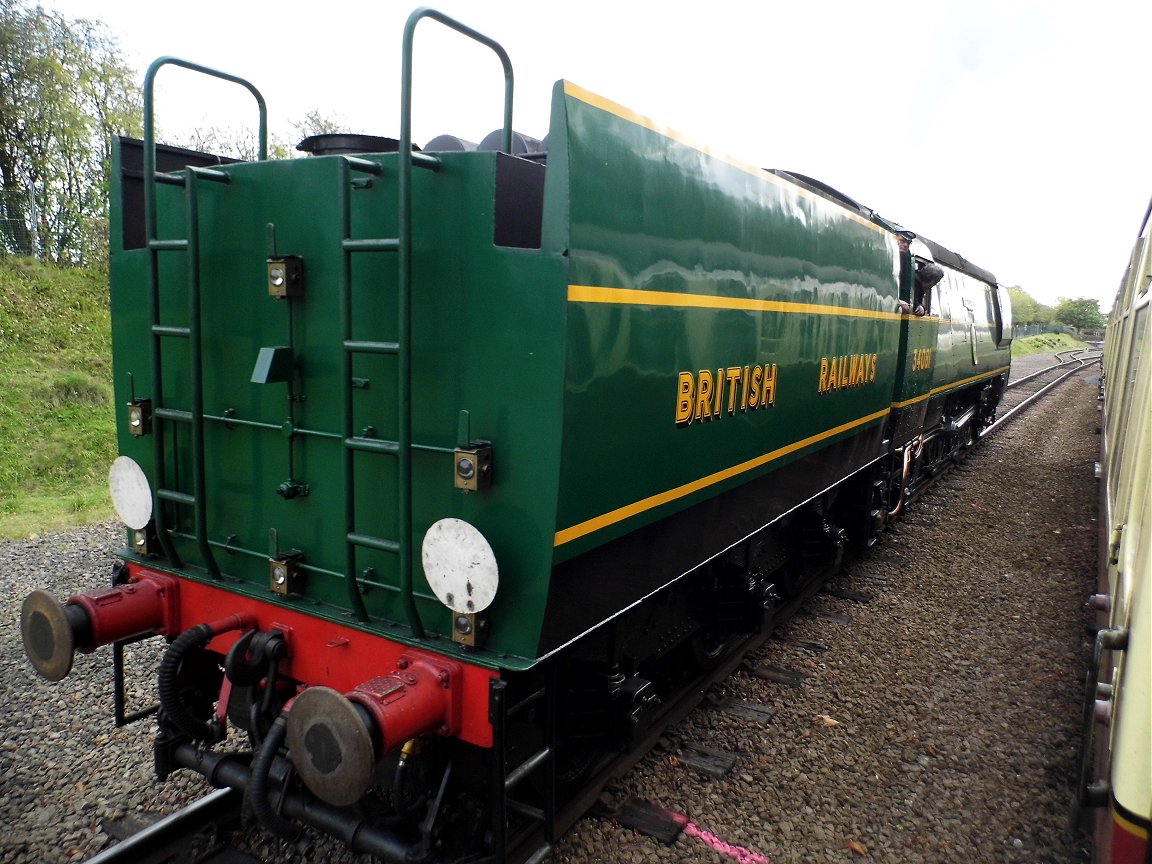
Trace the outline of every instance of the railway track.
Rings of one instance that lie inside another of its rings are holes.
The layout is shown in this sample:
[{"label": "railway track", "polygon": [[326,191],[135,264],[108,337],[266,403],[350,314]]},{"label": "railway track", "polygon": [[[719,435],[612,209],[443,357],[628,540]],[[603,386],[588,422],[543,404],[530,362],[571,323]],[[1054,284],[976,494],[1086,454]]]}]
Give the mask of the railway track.
[{"label": "railway track", "polygon": [[[169,864],[174,861],[183,864],[211,864],[216,860],[223,862],[228,853],[222,852],[221,843],[198,844],[192,841],[208,832],[218,838],[223,832],[218,829],[240,822],[241,794],[232,788],[217,789],[188,806],[135,833],[90,859],[85,864]],[[242,859],[233,855],[228,859],[234,864],[242,864]]]},{"label": "railway track", "polygon": [[1055,362],[1028,372],[1021,377],[1010,380],[1000,406],[998,420],[982,432],[982,436],[990,434],[1019,410],[1024,409],[1070,376],[1098,366],[1103,353],[1094,349],[1079,349],[1055,353]]},{"label": "railway track", "polygon": [[[811,583],[809,590],[780,610],[769,629],[744,641],[715,668],[683,689],[651,730],[631,752],[620,754],[597,769],[584,788],[558,809],[556,821],[561,833],[566,832],[594,807],[603,793],[644,759],[667,735],[706,699],[711,688],[729,678],[822,591],[832,573]],[[260,861],[245,852],[218,842],[202,854],[193,852],[192,839],[214,826],[239,823],[240,792],[219,789],[89,859],[87,864],[205,864]],[[1009,383],[1000,418],[980,435],[986,438],[1050,393],[1070,377],[1092,369],[1099,359],[1099,351],[1068,351],[1056,355],[1056,361]],[[640,830],[658,831],[668,829],[668,820],[646,811],[632,825]],[[551,848],[526,844],[517,860],[536,862],[546,859]],[[600,809],[627,822],[630,816]],[[531,858],[524,848],[537,851]],[[216,831],[218,837],[228,832]],[[912,525],[919,524],[913,516]]]}]

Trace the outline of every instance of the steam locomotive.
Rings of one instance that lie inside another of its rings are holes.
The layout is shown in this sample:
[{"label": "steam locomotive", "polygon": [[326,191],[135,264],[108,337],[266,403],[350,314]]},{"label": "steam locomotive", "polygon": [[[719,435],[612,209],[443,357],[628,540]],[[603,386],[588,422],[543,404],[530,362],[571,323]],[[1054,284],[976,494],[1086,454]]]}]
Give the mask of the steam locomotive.
[{"label": "steam locomotive", "polygon": [[[437,11],[417,10],[404,30],[404,111],[398,140],[341,136],[311,140],[309,158],[236,162],[155,143],[151,90],[157,72],[174,65],[229,80],[253,93],[265,129],[264,100],[249,82],[178,59],[157,59],[145,78],[145,139],[115,141],[110,274],[119,452],[109,479],[126,538],[110,588],[58,601],[41,591],[28,595],[21,619],[27,655],[46,679],[64,679],[76,652],[157,635],[169,643],[158,671],[156,773],[197,770],[213,785],[240,788],[265,826],[287,836],[310,824],[386,861],[540,860],[564,825],[558,815],[611,756],[644,742],[691,683],[769,629],[850,546],[871,544],[919,486],[970,447],[993,417],[1010,370],[1011,306],[992,274],[811,178],[737,161],[565,80],[554,86],[549,134],[539,142],[512,131],[510,63],[500,45]],[[411,49],[417,23],[430,19],[494,49],[507,71],[505,123],[486,148],[445,136],[421,150],[410,137]]]}]

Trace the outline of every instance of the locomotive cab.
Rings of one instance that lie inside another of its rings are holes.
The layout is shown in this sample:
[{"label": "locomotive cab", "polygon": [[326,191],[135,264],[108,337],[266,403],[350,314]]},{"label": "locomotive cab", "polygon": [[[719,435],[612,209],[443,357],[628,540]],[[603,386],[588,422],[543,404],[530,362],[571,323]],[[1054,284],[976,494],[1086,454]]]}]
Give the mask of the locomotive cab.
[{"label": "locomotive cab", "polygon": [[897,238],[901,250],[900,267],[900,310],[906,312],[911,312],[920,317],[932,314],[932,289],[943,279],[944,272],[934,261],[931,248],[910,231],[898,231]]}]

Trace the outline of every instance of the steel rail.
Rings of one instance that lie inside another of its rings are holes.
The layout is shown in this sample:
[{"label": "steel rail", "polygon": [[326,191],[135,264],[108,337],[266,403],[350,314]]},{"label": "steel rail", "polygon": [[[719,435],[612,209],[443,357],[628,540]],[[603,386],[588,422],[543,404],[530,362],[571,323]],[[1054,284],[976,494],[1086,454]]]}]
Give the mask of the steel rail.
[{"label": "steel rail", "polygon": [[1004,424],[1018,413],[1042,397],[1067,378],[1084,370],[1088,364],[1081,362],[1080,366],[1069,370],[1053,381],[1047,384],[1039,390],[1027,397],[979,433],[980,440],[989,435]]},{"label": "steel rail", "polygon": [[1010,389],[1018,385],[1037,377],[1062,368],[1073,363],[1079,362],[1082,366],[1090,361],[1099,360],[1102,354],[1097,354],[1090,357],[1074,357],[1037,371],[1018,379],[1013,380],[1008,383],[1006,389]]},{"label": "steel rail", "polygon": [[175,812],[90,858],[85,864],[159,864],[174,858],[179,852],[186,851],[188,839],[208,825],[221,820],[229,813],[238,814],[243,793],[235,789],[226,788],[216,790],[188,806]]}]

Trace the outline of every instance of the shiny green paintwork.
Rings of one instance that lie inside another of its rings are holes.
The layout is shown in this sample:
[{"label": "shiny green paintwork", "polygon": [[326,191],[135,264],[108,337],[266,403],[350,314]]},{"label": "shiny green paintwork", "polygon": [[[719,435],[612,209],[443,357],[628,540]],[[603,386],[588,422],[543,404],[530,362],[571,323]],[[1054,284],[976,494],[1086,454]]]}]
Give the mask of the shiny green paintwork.
[{"label": "shiny green paintwork", "polygon": [[[340,390],[341,329],[336,291],[342,259],[338,202],[340,156],[228,166],[231,183],[201,190],[205,414],[222,419],[208,423],[206,438],[209,536],[242,552],[215,551],[218,563],[240,590],[346,621]],[[438,174],[417,173],[414,192],[413,437],[418,448],[414,460],[414,549],[430,523],[447,515],[472,521],[489,539],[501,565],[502,591],[493,610],[491,647],[523,657],[532,657],[547,584],[558,472],[556,451],[539,443],[560,438],[563,299],[562,257],[537,250],[497,248],[491,241],[495,153],[447,154]],[[117,402],[147,396],[150,362],[143,288],[144,251],[123,251],[113,234],[112,291]],[[355,339],[394,340],[396,265],[389,253],[364,253],[353,261]],[[356,356],[355,427],[385,439],[396,437],[395,357]],[[357,531],[384,537],[395,536],[395,465],[388,455],[356,454]],[[395,154],[369,157],[385,164],[384,174],[369,187],[352,192],[354,238],[396,236]],[[498,482],[487,492],[469,495],[454,489],[451,450],[457,443],[461,411],[468,412],[468,437],[494,441]],[[301,300],[273,300],[266,289],[267,224],[274,223],[276,252],[305,259],[307,292]],[[278,601],[268,589],[268,557],[271,550],[303,552],[307,575],[304,596]],[[292,345],[299,370],[291,403],[287,383],[253,384],[250,380],[260,347]],[[162,260],[163,321],[177,325],[186,318],[183,253],[167,253]],[[170,339],[164,344],[166,403],[184,409],[189,401],[186,345]],[[376,586],[363,594],[374,628],[403,633],[386,622],[405,619],[396,592]],[[183,190],[160,186],[161,238],[184,237]],[[398,585],[394,555],[359,549],[356,573],[384,585]],[[417,573],[418,608],[430,636],[446,633],[449,616]],[[120,447],[153,474],[149,439],[131,436],[121,414]],[[176,475],[187,478],[192,464],[186,435],[177,428]],[[285,501],[276,489],[291,477],[308,486],[309,495]],[[201,558],[190,539],[177,544],[195,579]],[[288,419],[300,431],[292,437],[293,464],[283,426]],[[189,508],[168,508],[189,532]]]},{"label": "shiny green paintwork", "polygon": [[[501,569],[487,649],[469,655],[475,663],[515,667],[535,659],[554,565],[849,436],[864,436],[841,477],[883,455],[882,437],[909,346],[936,339],[926,325],[896,315],[900,257],[892,233],[802,188],[698,146],[562,81],[554,92],[540,249],[504,248],[493,244],[496,153],[443,153],[439,172],[415,171],[412,192],[413,547],[418,572],[420,542],[429,524],[450,515],[473,523],[491,543]],[[341,386],[342,336],[339,306],[341,156],[226,166],[228,185],[200,185],[207,531],[226,584],[251,595],[410,642],[394,556],[359,548],[353,575],[344,572]],[[122,249],[120,188],[113,189],[112,312],[117,403],[149,396],[151,360],[143,251]],[[723,407],[715,419],[676,424],[679,376],[758,364],[776,366],[775,405],[757,411]],[[396,340],[396,261],[389,253],[363,253],[353,263],[354,340]],[[396,437],[396,360],[390,356],[355,357],[354,431],[367,437]],[[355,464],[356,531],[388,538],[396,533],[396,468],[389,456],[358,452]],[[363,156],[383,166],[381,175],[351,191],[352,238],[397,236],[397,154]],[[496,483],[487,491],[466,494],[453,487],[451,448],[471,438],[493,443]],[[276,255],[299,255],[306,264],[304,298],[273,300],[265,288],[271,224]],[[162,322],[179,326],[187,320],[185,252],[161,255]],[[171,338],[164,343],[165,404],[188,410],[188,345]],[[821,361],[854,355],[875,358],[871,380],[820,393]],[[268,557],[301,552],[306,580],[300,595],[281,598],[268,589]],[[165,504],[188,578],[206,579],[187,507]],[[251,383],[260,348],[289,345],[298,368],[293,383]],[[416,606],[431,643],[453,651],[446,638],[450,617],[415,571]],[[183,189],[158,186],[159,237],[185,237]],[[186,429],[168,422],[170,485],[186,489],[193,459]],[[121,410],[120,449],[154,475],[150,440],[131,436]],[[369,621],[352,619],[347,578],[360,578]],[[308,486],[308,495],[285,499],[276,490],[289,479]]]},{"label": "shiny green paintwork", "polygon": [[[995,309],[998,288],[962,273],[947,269],[945,278],[935,291],[932,315],[921,318],[907,316],[901,351],[904,360],[898,372],[893,400],[894,442],[898,446],[925,429],[938,415],[944,398],[961,388],[1007,373],[1010,360],[1009,350],[1010,338],[998,331]],[[937,406],[930,411],[930,403]]]},{"label": "shiny green paintwork", "polygon": [[936,363],[934,369],[933,389],[937,391],[963,381],[1004,369],[1009,363],[1007,342],[1002,343],[996,332],[992,293],[996,288],[959,272],[948,271],[937,290],[938,300],[935,312],[940,318],[937,341]]},{"label": "shiny green paintwork", "polygon": [[892,406],[892,418],[893,438],[898,445],[920,433],[923,429],[928,402],[933,384],[934,374],[932,365],[923,363],[924,358],[935,357],[939,321],[931,317],[916,317],[910,314],[905,316],[901,333],[900,350],[901,361],[896,374]]},{"label": "shiny green paintwork", "polygon": [[[716,301],[721,308],[690,308],[630,294],[620,302],[570,302],[558,556],[565,557],[751,479],[835,440],[881,423],[892,399],[900,325],[896,307],[898,260],[894,237],[853,213],[767,173],[685,143],[621,109],[571,88],[557,109],[568,112],[566,165],[571,175],[571,285],[665,293],[693,302]],[[767,410],[725,412],[716,420],[676,426],[677,373],[756,364],[777,364],[776,404]],[[820,359],[855,354],[877,354],[875,382],[827,393],[819,393]],[[749,300],[780,304],[779,310],[746,309]],[[639,511],[626,519],[611,515],[619,507]],[[779,453],[810,438],[811,444]]]}]

